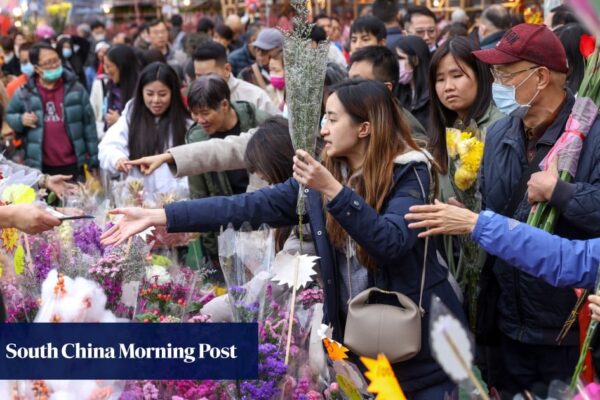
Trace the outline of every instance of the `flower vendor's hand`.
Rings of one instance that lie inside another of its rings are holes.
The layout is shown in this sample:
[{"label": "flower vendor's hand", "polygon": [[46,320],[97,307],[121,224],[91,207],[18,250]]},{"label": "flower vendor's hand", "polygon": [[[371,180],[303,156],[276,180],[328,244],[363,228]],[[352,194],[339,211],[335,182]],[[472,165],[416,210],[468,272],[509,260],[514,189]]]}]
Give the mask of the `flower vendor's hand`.
[{"label": "flower vendor's hand", "polygon": [[123,216],[119,222],[101,235],[101,241],[103,245],[118,245],[132,236],[143,231],[152,226],[159,226],[166,225],[167,221],[164,209],[125,208],[111,210],[109,214]]},{"label": "flower vendor's hand", "polygon": [[343,188],[342,184],[338,182],[328,170],[320,163],[313,158],[310,154],[303,150],[297,150],[293,160],[294,161],[293,170],[293,176],[299,183],[315,190],[325,195],[330,200],[334,198]]},{"label": "flower vendor's hand", "polygon": [[592,319],[597,320],[595,321],[600,321],[600,296],[592,295],[591,294],[588,298],[589,302],[590,300],[590,304],[589,306],[592,313]]},{"label": "flower vendor's hand", "polygon": [[167,153],[144,157],[136,160],[129,161],[128,160],[126,164],[130,166],[138,166],[143,174],[148,175],[155,171],[158,168],[165,163],[170,164],[174,162],[173,158],[171,154],[167,152]]},{"label": "flower vendor's hand", "polygon": [[2,214],[6,213],[7,218],[0,218],[4,222],[0,225],[5,228],[12,227],[29,234],[36,234],[53,228],[61,224],[61,221],[47,212],[42,208],[33,204],[20,204],[16,205],[1,206]]},{"label": "flower vendor's hand", "polygon": [[126,163],[129,161],[127,158],[122,158],[118,160],[116,164],[116,169],[118,172],[127,173],[131,170],[132,167]]},{"label": "flower vendor's hand", "polygon": [[68,182],[72,179],[72,175],[52,175],[47,177],[46,184],[46,188],[54,192],[58,197],[62,199],[64,195],[74,194],[78,192],[79,187],[75,184]]},{"label": "flower vendor's hand", "polygon": [[465,208],[442,203],[435,199],[435,204],[429,205],[412,206],[409,210],[409,214],[404,215],[406,220],[414,221],[407,226],[412,229],[430,228],[418,234],[419,238],[441,234],[454,235],[469,234],[473,231],[478,219],[479,215]]},{"label": "flower vendor's hand", "polygon": [[555,158],[550,163],[547,170],[532,174],[528,184],[528,200],[530,204],[541,203],[539,202],[549,201],[555,188],[559,177],[557,165],[557,159]]}]

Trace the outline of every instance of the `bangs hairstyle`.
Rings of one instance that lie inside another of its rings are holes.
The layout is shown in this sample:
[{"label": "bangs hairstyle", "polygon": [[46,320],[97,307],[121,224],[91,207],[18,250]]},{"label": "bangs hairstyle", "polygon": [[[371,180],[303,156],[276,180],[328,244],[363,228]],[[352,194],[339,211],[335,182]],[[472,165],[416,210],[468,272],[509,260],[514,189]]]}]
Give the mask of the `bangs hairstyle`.
[{"label": "bangs hairstyle", "polygon": [[[331,95],[337,96],[345,111],[355,124],[369,122],[370,126],[370,134],[367,139],[368,145],[361,171],[350,171],[347,176],[355,176],[351,182],[346,182],[347,178],[343,173],[345,160],[327,156],[326,151],[322,152],[322,159],[325,166],[339,182],[347,184],[359,194],[371,206],[379,213],[393,188],[394,158],[410,149],[420,151],[411,136],[410,129],[403,116],[399,106],[386,86],[380,82],[360,79],[345,81],[331,88]],[[344,249],[347,242],[347,233],[330,213],[326,213],[326,226],[329,237],[334,246],[339,249]],[[375,262],[361,246],[357,244],[357,258],[364,267],[372,268],[376,266]]]},{"label": "bangs hairstyle", "polygon": [[190,85],[190,89],[188,95],[188,106],[191,111],[198,109],[208,108],[213,110],[217,110],[225,99],[230,104],[230,90],[226,82],[219,76],[215,74],[210,74],[198,78]]},{"label": "bangs hairstyle", "polygon": [[448,165],[448,156],[446,146],[446,127],[452,127],[458,118],[458,113],[445,107],[441,102],[436,91],[437,72],[441,61],[446,55],[451,55],[464,73],[463,64],[473,70],[477,86],[477,94],[475,100],[468,113],[466,123],[472,120],[478,121],[487,111],[492,101],[492,84],[493,80],[489,66],[478,60],[472,53],[476,48],[467,37],[455,37],[442,44],[435,52],[431,61],[429,73],[429,80],[431,99],[430,107],[432,135],[431,145],[434,157],[442,173],[447,173]]},{"label": "bangs hairstyle", "polygon": [[[129,121],[129,137],[128,141],[130,157],[132,159],[163,153],[167,148],[184,144],[187,127],[186,123],[189,116],[182,99],[180,81],[174,69],[165,63],[155,62],[142,69],[134,95]],[[158,119],[145,105],[143,92],[145,87],[149,84],[156,81],[160,82],[170,90],[171,96],[171,101],[169,106],[166,110]]]}]

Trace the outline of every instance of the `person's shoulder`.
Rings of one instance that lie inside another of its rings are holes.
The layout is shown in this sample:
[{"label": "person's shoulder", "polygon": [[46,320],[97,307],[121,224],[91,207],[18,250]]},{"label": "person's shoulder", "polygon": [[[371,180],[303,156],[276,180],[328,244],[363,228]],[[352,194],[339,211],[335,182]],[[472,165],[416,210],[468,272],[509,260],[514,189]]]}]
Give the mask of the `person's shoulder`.
[{"label": "person's shoulder", "polygon": [[491,142],[498,141],[503,136],[507,129],[511,129],[517,126],[515,123],[515,118],[508,116],[501,116],[500,119],[493,122],[488,126],[486,136],[486,143]]}]

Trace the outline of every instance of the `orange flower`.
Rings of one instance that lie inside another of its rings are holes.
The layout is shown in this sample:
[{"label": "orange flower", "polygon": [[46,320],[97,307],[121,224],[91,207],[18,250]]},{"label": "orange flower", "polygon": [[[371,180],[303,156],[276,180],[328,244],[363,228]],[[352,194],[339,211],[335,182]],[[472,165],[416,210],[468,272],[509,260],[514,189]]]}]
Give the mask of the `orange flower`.
[{"label": "orange flower", "polygon": [[1,233],[2,245],[3,249],[7,251],[7,252],[11,252],[16,249],[18,243],[19,237],[19,233],[17,229],[13,228],[4,228]]}]

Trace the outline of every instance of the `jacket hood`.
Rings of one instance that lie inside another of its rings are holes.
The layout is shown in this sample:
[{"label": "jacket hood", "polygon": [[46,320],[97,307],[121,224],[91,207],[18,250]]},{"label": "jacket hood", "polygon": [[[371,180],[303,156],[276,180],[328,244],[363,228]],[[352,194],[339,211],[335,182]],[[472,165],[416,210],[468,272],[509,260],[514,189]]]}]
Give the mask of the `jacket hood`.
[{"label": "jacket hood", "polygon": [[404,165],[421,162],[426,164],[429,170],[431,170],[433,157],[427,150],[423,149],[421,150],[411,150],[400,155],[395,158],[394,161],[395,164]]}]

